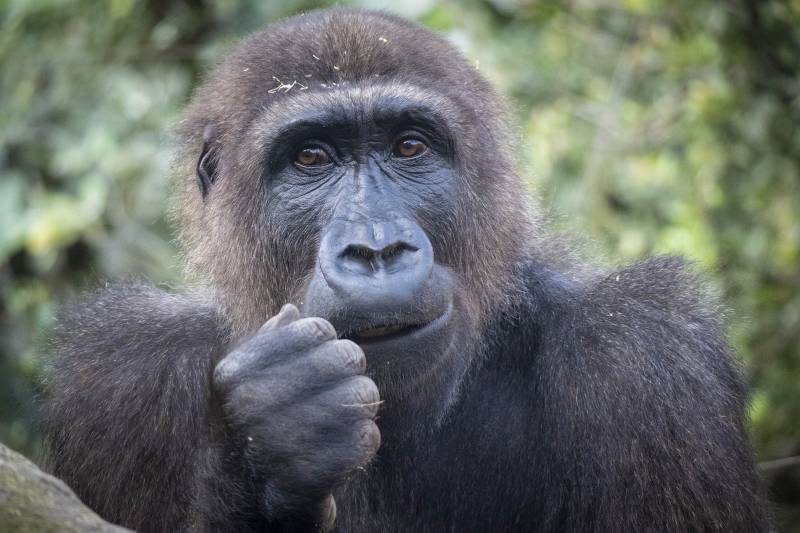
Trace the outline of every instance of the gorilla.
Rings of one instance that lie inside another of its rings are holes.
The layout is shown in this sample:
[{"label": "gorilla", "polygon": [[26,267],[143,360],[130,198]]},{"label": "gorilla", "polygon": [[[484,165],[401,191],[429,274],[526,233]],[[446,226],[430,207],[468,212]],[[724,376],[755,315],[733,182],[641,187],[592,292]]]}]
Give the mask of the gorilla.
[{"label": "gorilla", "polygon": [[177,218],[188,276],[185,290],[167,292],[142,284],[106,288],[64,312],[46,379],[45,419],[49,468],[104,518],[140,531],[411,531],[415,532],[474,531],[769,531],[772,525],[745,428],[746,388],[724,340],[720,316],[680,259],[660,256],[610,273],[583,263],[549,231],[517,175],[513,136],[502,100],[446,40],[391,14],[337,8],[303,15],[267,27],[237,45],[197,91],[177,129]]}]

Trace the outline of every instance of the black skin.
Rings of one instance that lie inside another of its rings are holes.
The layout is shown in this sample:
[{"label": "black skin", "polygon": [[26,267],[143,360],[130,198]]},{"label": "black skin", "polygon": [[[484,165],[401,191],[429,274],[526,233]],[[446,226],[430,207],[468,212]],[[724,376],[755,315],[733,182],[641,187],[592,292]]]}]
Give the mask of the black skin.
[{"label": "black skin", "polygon": [[[553,247],[530,233],[526,215],[498,199],[499,189],[511,203],[524,195],[485,129],[463,121],[408,86],[411,74],[376,86],[369,75],[331,91],[312,88],[285,98],[321,98],[283,122],[268,114],[261,120],[275,129],[253,154],[222,119],[210,127],[214,109],[188,115],[196,185],[184,198],[189,213],[208,210],[214,223],[232,220],[236,239],[249,232],[287,250],[266,270],[282,307],[272,318],[245,310],[270,306],[258,291],[237,290],[263,273],[246,262],[258,249],[227,257],[231,274],[212,270],[212,287],[176,295],[145,286],[109,288],[64,313],[56,354],[48,370],[45,408],[50,468],[105,518],[141,531],[749,531],[770,531],[770,522],[744,425],[746,389],[721,334],[719,318],[679,259],[658,257],[612,273],[583,274],[559,261]],[[363,36],[364,23],[405,44],[403,57],[440,50],[441,43],[428,33],[386,15],[338,9],[288,21],[272,31],[308,44],[322,34]],[[440,84],[450,97],[473,98],[465,87],[481,82],[467,69],[448,73],[457,82]],[[240,58],[265,57],[258,37],[230,62],[241,73]],[[228,240],[215,236],[204,245],[230,251]],[[287,56],[308,57],[275,38]],[[353,44],[347,57],[374,57]]]}]

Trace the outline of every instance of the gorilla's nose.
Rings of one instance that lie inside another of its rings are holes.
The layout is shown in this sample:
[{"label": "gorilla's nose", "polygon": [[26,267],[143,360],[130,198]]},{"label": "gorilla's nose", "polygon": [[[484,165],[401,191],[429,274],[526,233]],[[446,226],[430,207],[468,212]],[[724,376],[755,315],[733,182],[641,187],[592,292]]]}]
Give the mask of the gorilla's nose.
[{"label": "gorilla's nose", "polygon": [[413,219],[401,217],[391,219],[362,217],[358,220],[339,218],[327,227],[321,238],[317,264],[302,301],[302,309],[305,316],[319,316],[330,320],[341,336],[352,338],[387,335],[432,322],[446,313],[451,302],[452,282],[449,269],[435,264],[433,247],[425,232]]},{"label": "gorilla's nose", "polygon": [[422,296],[433,269],[433,252],[431,244],[424,232],[412,221],[401,219],[387,222],[379,221],[359,222],[347,221],[332,227],[322,238],[319,255],[319,266],[322,274],[329,287],[341,298],[347,300],[348,306],[366,311],[375,311],[377,306],[391,312],[403,312]]}]

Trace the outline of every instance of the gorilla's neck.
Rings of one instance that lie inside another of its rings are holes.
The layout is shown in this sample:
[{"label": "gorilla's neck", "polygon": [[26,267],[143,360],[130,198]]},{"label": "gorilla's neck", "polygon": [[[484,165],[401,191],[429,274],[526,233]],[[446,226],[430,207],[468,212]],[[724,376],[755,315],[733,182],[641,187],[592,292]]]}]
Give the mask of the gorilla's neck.
[{"label": "gorilla's neck", "polygon": [[438,356],[435,363],[423,373],[411,379],[378,371],[370,372],[368,360],[368,373],[375,381],[381,393],[383,404],[378,414],[378,424],[384,439],[402,441],[412,440],[425,435],[437,432],[445,422],[449,413],[460,401],[462,386],[473,366],[481,359],[480,355],[481,349],[478,329],[471,332],[457,331],[445,353]]}]

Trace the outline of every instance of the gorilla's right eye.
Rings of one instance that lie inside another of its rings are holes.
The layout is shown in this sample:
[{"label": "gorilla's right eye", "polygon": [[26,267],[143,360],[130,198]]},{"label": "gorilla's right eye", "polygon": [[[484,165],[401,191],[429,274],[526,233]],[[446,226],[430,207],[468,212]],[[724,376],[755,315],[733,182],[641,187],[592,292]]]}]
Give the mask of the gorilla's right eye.
[{"label": "gorilla's right eye", "polygon": [[399,140],[394,147],[393,152],[395,156],[403,158],[410,158],[423,154],[427,149],[426,144],[421,140],[411,137],[406,137]]},{"label": "gorilla's right eye", "polygon": [[307,146],[300,149],[295,155],[295,163],[306,167],[321,166],[330,162],[330,158],[327,152],[322,148],[318,146]]}]

